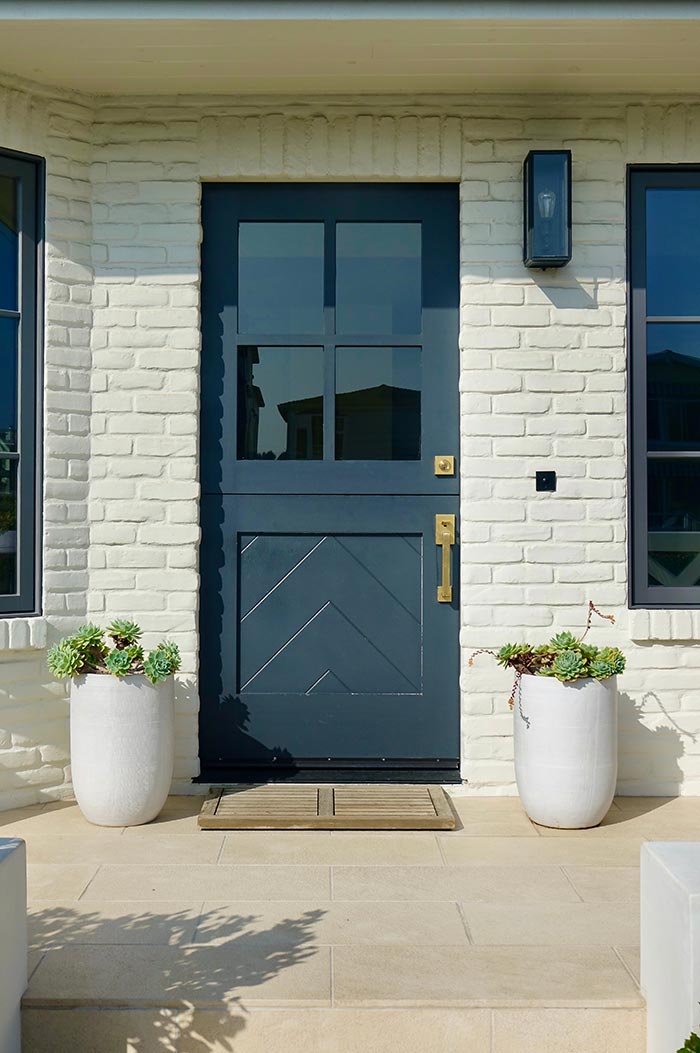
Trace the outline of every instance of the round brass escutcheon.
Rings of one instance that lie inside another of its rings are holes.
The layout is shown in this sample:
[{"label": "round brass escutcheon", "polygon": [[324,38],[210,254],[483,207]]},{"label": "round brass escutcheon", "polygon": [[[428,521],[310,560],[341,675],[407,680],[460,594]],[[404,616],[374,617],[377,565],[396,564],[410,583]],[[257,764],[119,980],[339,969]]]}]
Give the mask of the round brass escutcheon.
[{"label": "round brass escutcheon", "polygon": [[455,470],[454,457],[450,455],[436,455],[434,459],[434,470],[436,475],[453,475]]}]

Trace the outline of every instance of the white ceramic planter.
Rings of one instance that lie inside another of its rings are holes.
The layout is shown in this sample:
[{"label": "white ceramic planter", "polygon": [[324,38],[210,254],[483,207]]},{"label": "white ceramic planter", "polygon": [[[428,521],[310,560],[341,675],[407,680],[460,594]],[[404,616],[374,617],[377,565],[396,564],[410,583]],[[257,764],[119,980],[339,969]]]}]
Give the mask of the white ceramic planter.
[{"label": "white ceramic planter", "polygon": [[600,823],[608,811],[613,799],[617,776],[617,682],[614,676],[602,681],[588,678],[565,684],[554,678],[523,675],[515,703],[514,718],[515,768],[517,785],[524,808],[535,823],[548,827],[574,829],[593,827]]},{"label": "white ceramic planter", "polygon": [[72,778],[76,800],[85,817],[94,824],[108,826],[128,826],[147,823],[158,815],[164,805],[171,784],[174,760],[174,730],[173,677],[154,686],[144,675],[132,675],[119,679],[109,675],[87,674],[74,679],[71,688],[70,722]]}]

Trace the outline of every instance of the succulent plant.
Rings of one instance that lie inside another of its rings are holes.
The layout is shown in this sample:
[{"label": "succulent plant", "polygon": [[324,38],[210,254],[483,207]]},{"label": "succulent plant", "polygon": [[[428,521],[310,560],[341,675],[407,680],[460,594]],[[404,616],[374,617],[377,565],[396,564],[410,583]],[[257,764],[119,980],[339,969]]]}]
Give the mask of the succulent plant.
[{"label": "succulent plant", "polygon": [[612,667],[614,675],[623,673],[626,665],[626,658],[618,648],[610,647],[599,650],[598,659],[609,663]]},{"label": "succulent plant", "polygon": [[84,661],[83,654],[73,645],[71,640],[63,640],[50,648],[47,653],[47,663],[50,673],[57,678],[73,677],[79,674]]},{"label": "succulent plant", "polygon": [[700,1053],[700,1036],[693,1032],[686,1041],[682,1048],[677,1051],[677,1053]]},{"label": "succulent plant", "polygon": [[122,650],[114,649],[106,656],[105,665],[108,671],[117,678],[123,678],[131,671],[132,659],[127,649]]},{"label": "succulent plant", "polygon": [[554,676],[561,681],[572,681],[586,676],[587,670],[587,662],[578,650],[569,649],[567,650],[561,650],[557,655],[551,667]]},{"label": "succulent plant", "polygon": [[526,643],[521,644],[514,644],[504,645],[497,653],[497,662],[504,667],[511,665],[520,657],[530,654],[532,650],[531,646]]},{"label": "succulent plant", "polygon": [[138,625],[133,621],[121,619],[114,619],[107,628],[107,632],[114,641],[116,647],[121,649],[136,642],[142,636],[142,631]]},{"label": "succulent plant", "polygon": [[116,648],[109,652],[105,659],[105,665],[107,669],[112,675],[121,678],[131,673],[141,672],[139,665],[143,659],[143,649],[138,645],[133,644],[121,649]]},{"label": "succulent plant", "polygon": [[538,656],[545,657],[550,657],[553,659],[556,653],[552,647],[548,642],[547,644],[538,645],[534,650],[533,653]]},{"label": "succulent plant", "polygon": [[154,649],[155,653],[160,653],[171,665],[171,672],[176,672],[180,669],[181,663],[181,656],[178,646],[171,641],[167,640],[162,642]]},{"label": "succulent plant", "polygon": [[73,641],[78,647],[104,649],[104,630],[91,623],[88,623],[81,626],[72,637]]},{"label": "succulent plant", "polygon": [[169,656],[163,650],[157,649],[150,653],[144,662],[144,672],[148,679],[154,684],[165,679],[174,671],[172,667],[172,662]]},{"label": "succulent plant", "polygon": [[600,680],[606,679],[616,674],[612,664],[605,659],[597,658],[589,663],[589,675],[593,678]]},{"label": "succulent plant", "polygon": [[85,673],[110,674],[118,678],[131,674],[144,674],[154,683],[161,681],[179,670],[181,662],[180,653],[176,644],[170,641],[162,641],[145,658],[143,649],[138,641],[142,634],[140,627],[132,621],[114,620],[106,631],[115,643],[112,649],[104,641],[105,630],[91,624],[82,625],[74,635],[63,640],[50,648],[47,657],[49,671],[57,678],[73,677]]},{"label": "succulent plant", "polygon": [[580,646],[580,642],[570,631],[564,631],[553,636],[550,642],[551,649],[557,652],[574,649]]},{"label": "succulent plant", "polygon": [[482,648],[472,654],[469,660],[470,667],[478,654],[487,653],[496,659],[499,665],[513,669],[515,673],[515,683],[509,699],[512,707],[520,677],[524,674],[558,678],[562,683],[590,677],[602,680],[623,672],[625,667],[625,657],[617,647],[600,648],[584,640],[590,628],[593,613],[614,624],[614,616],[601,613],[590,600],[586,625],[580,638],[566,630],[553,636],[549,642],[533,647],[527,644],[506,644],[497,651]]},{"label": "succulent plant", "polygon": [[587,662],[591,662],[597,658],[599,654],[599,649],[594,645],[588,644],[578,641],[574,649],[578,649]]}]

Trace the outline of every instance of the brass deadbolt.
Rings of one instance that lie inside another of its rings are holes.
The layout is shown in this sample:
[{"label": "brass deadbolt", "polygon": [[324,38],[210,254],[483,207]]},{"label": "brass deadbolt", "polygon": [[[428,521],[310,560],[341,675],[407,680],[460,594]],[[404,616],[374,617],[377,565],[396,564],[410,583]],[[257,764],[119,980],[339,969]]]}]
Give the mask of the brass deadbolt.
[{"label": "brass deadbolt", "polygon": [[455,474],[455,460],[454,456],[448,455],[440,455],[435,457],[434,464],[434,472],[436,476],[451,476]]}]

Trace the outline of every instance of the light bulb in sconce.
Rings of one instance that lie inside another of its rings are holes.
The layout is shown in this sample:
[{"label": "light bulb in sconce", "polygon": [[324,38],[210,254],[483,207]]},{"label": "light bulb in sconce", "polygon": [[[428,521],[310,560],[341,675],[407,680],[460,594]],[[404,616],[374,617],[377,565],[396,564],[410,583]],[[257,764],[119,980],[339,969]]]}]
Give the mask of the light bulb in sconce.
[{"label": "light bulb in sconce", "polygon": [[538,206],[540,217],[547,220],[552,219],[554,215],[556,204],[556,192],[549,190],[541,191],[537,196]]}]

